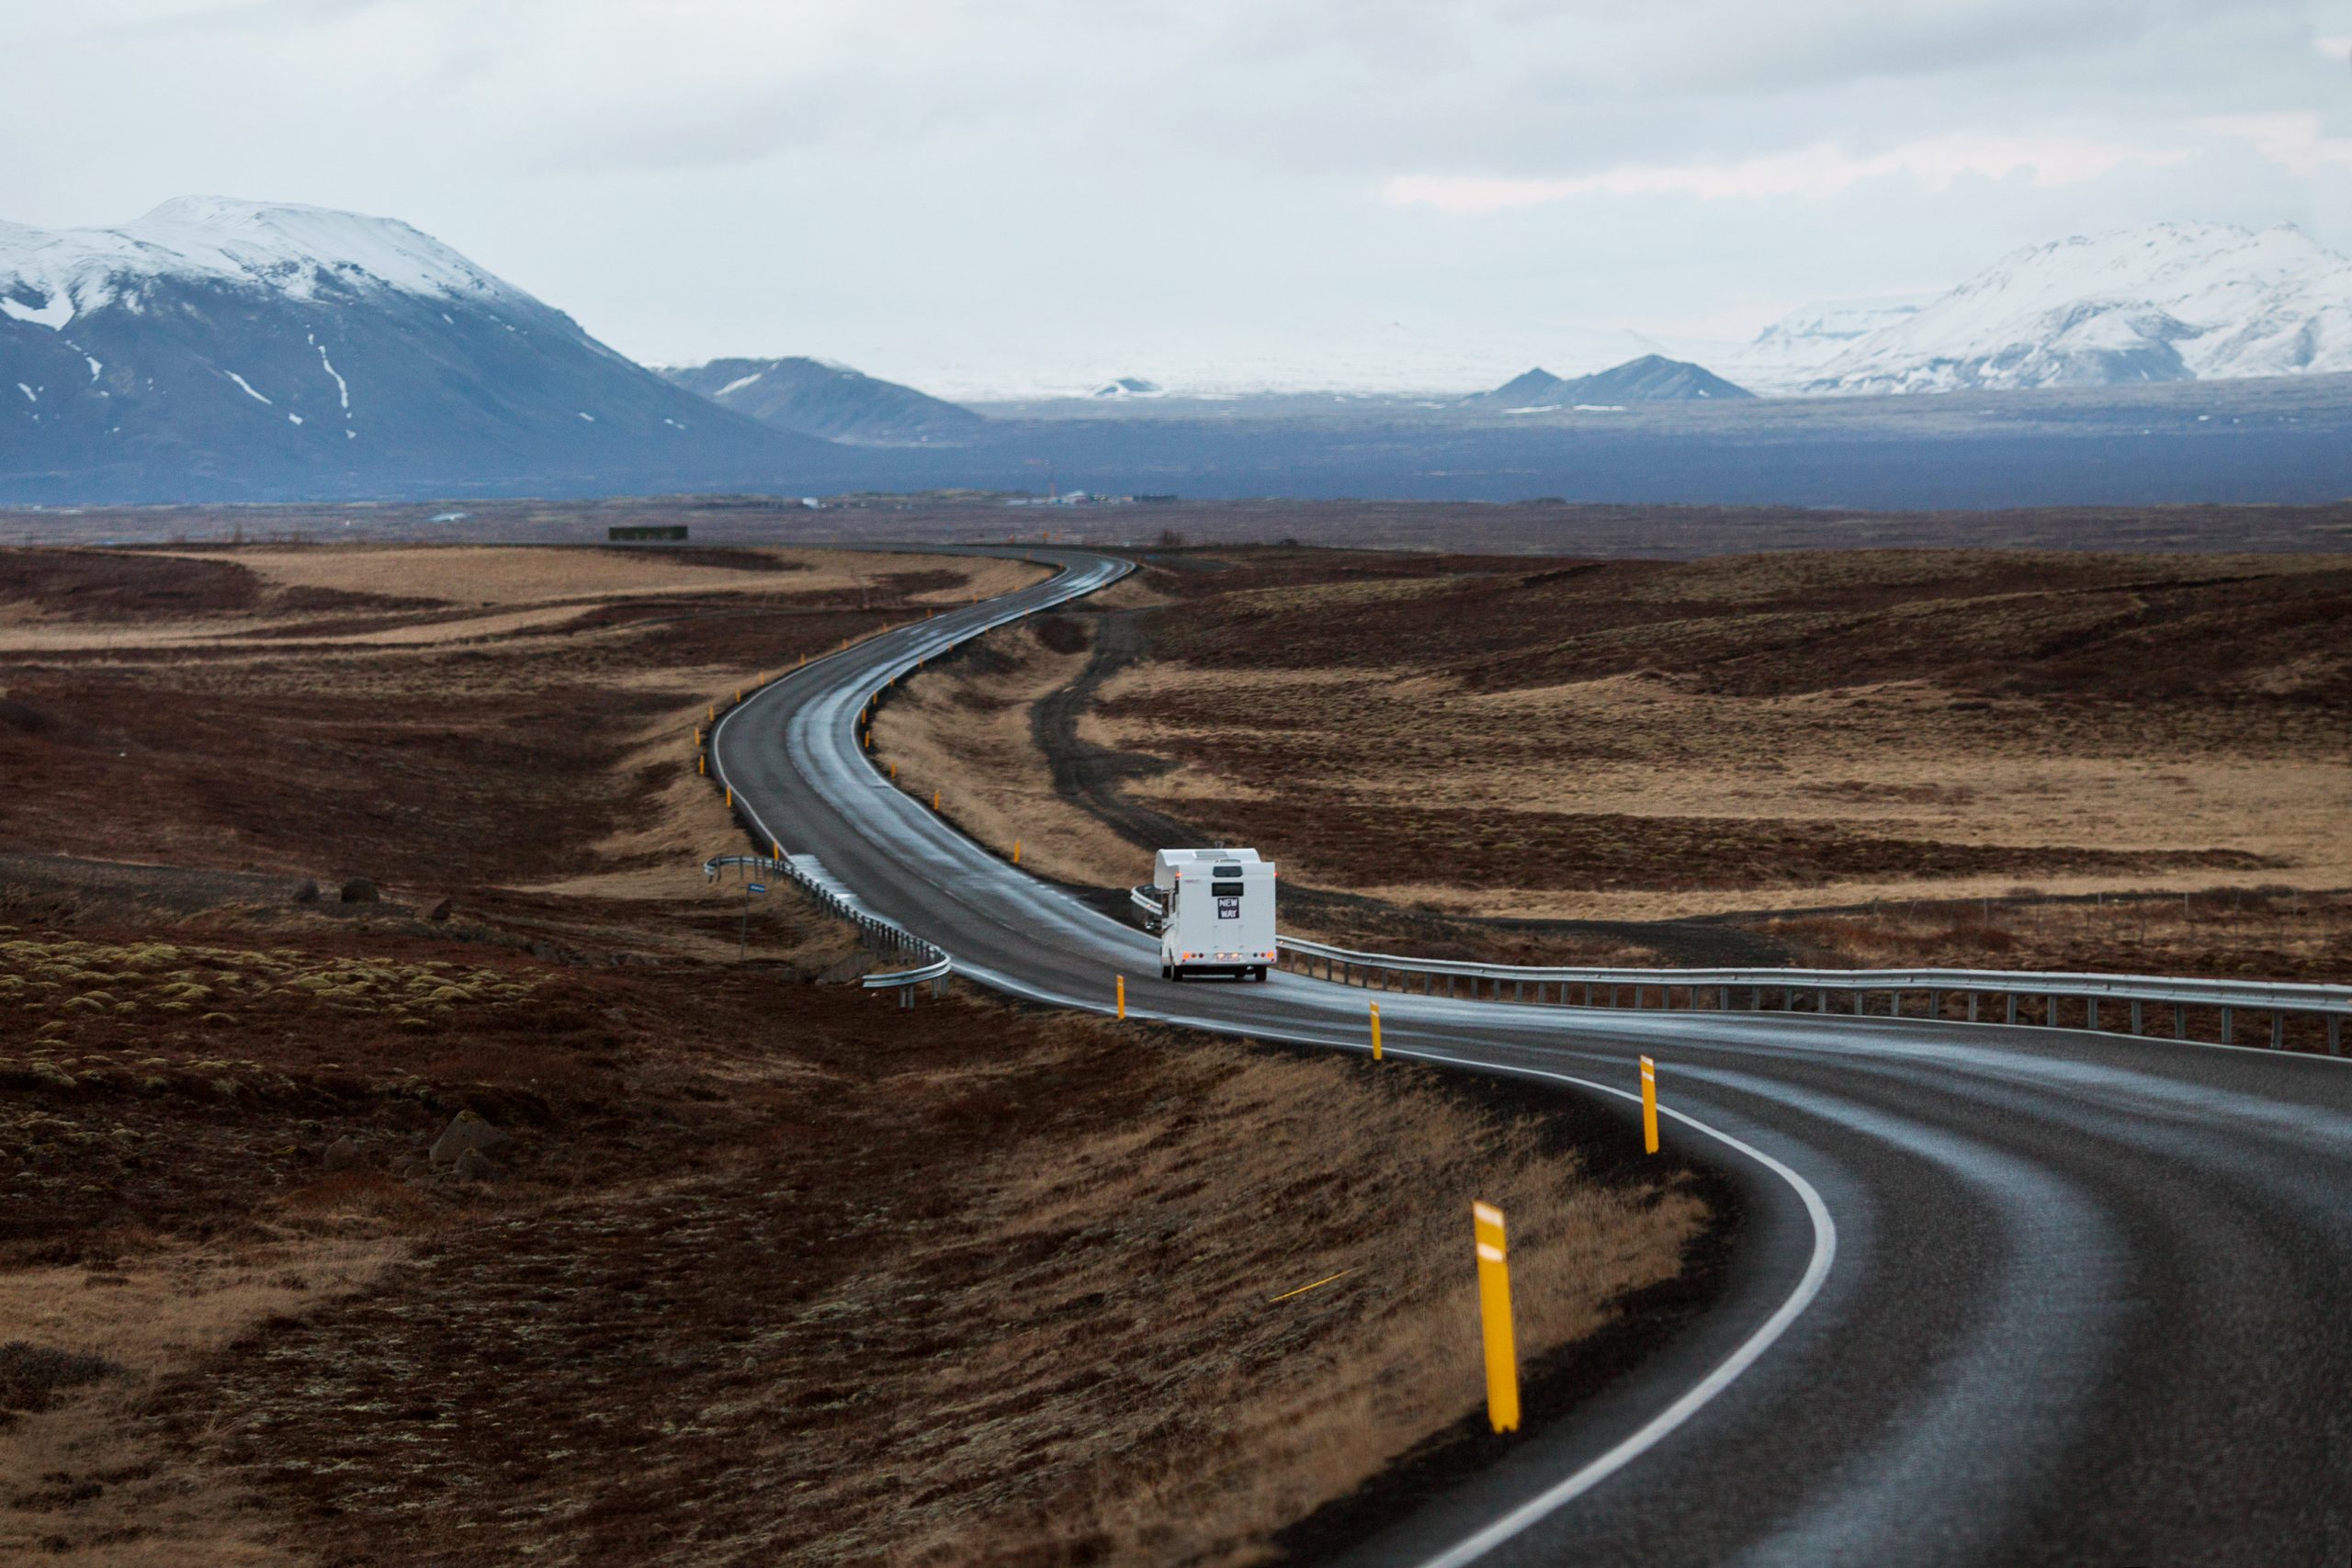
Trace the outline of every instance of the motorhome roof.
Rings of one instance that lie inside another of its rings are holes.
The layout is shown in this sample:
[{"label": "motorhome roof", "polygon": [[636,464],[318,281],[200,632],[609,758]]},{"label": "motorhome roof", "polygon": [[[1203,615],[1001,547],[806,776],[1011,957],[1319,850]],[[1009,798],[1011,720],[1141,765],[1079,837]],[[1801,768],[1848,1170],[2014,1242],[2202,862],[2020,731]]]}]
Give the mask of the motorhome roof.
[{"label": "motorhome roof", "polygon": [[1154,885],[1170,887],[1186,866],[1234,871],[1252,879],[1273,874],[1273,863],[1263,860],[1254,849],[1225,849],[1160,850],[1155,856]]}]

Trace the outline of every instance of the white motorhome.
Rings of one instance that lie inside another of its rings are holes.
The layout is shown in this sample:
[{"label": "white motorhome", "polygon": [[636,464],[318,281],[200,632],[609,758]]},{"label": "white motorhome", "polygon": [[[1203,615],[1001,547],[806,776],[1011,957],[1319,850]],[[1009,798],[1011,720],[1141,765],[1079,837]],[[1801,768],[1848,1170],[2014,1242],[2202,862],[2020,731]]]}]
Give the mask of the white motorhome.
[{"label": "white motorhome", "polygon": [[1155,858],[1153,889],[1159,911],[1163,978],[1179,980],[1201,974],[1227,974],[1263,982],[1276,957],[1275,894],[1276,866],[1250,849],[1159,850]]}]

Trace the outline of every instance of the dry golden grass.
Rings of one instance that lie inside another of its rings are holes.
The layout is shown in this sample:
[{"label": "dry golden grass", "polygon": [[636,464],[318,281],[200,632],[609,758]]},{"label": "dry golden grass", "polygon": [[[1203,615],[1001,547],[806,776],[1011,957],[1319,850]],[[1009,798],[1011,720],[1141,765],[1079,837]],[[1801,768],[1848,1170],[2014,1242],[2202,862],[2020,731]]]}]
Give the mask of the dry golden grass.
[{"label": "dry golden grass", "polygon": [[[1449,921],[1487,917],[1645,921],[1781,908],[2001,897],[2022,883],[2049,897],[2262,885],[2313,891],[2352,883],[2352,711],[2344,701],[2341,562],[2319,558],[2132,558],[1968,552],[1833,552],[1604,567],[1239,551],[1213,571],[1149,571],[1136,582],[1166,602],[1140,622],[1158,653],[1110,680],[1078,722],[1081,745],[1164,764],[1119,784],[1136,832],[1171,818],[1203,839],[1251,842],[1281,859],[1289,886],[1368,895],[1370,907],[1292,901],[1285,928],[1352,945],[1539,963],[1692,963],[1611,933],[1522,935]],[[1051,768],[1023,713],[1080,661],[1006,645],[1021,679],[915,687],[922,725],[884,735],[985,786],[964,828],[1002,853],[1016,833],[1049,875],[1106,888],[1138,880],[1144,852],[1052,795]],[[2139,968],[2339,979],[2352,954],[2262,925],[2198,920],[2170,937],[2044,939],[2020,927],[2009,957],[1934,932],[1896,934],[1835,919],[1818,960]],[[985,710],[991,744],[950,750],[967,710]],[[1775,941],[1811,952],[1804,931],[1774,924]]]},{"label": "dry golden grass", "polygon": [[966,582],[960,592],[989,594],[1042,579],[1045,570],[995,558],[921,558],[860,551],[764,548],[740,552],[774,560],[783,570],[743,570],[653,547],[619,549],[414,546],[411,545],[175,552],[241,565],[258,573],[273,587],[314,589],[435,600],[455,605],[510,605],[679,592],[804,593],[855,587],[892,574],[938,568],[956,571]]},{"label": "dry golden grass", "polygon": [[[520,889],[527,893],[665,906],[682,913],[736,914],[743,902],[739,878],[706,879],[701,868],[711,858],[757,852],[707,777],[696,773],[692,738],[708,707],[694,704],[649,725],[639,745],[622,761],[619,769],[646,785],[628,826],[587,847],[596,868]],[[743,953],[755,959],[820,969],[851,957],[857,945],[846,925],[816,917],[814,907],[789,879],[770,878],[763,909],[789,905],[800,917],[786,922],[750,921],[746,943],[684,919],[664,921],[656,947],[664,953],[718,961],[731,961]]]},{"label": "dry golden grass", "polygon": [[[454,651],[427,643],[121,660],[74,685],[29,660],[8,671],[53,725],[6,742],[58,799],[91,787],[127,743],[156,768],[207,763],[161,792],[192,863],[311,865],[351,855],[414,908],[209,936],[0,931],[0,1009],[49,1032],[1,1052],[0,1174],[27,1202],[0,1284],[0,1333],[123,1367],[0,1435],[0,1558],[40,1550],[87,1563],[374,1562],[471,1549],[486,1560],[899,1562],[1251,1561],[1273,1531],[1477,1407],[1466,1204],[1500,1201],[1515,1223],[1522,1343],[1531,1359],[1591,1331],[1624,1292],[1675,1276],[1705,1215],[1680,1187],[1604,1183],[1519,1122],[1410,1067],[1287,1057],[951,997],[909,1013],[848,988],[785,983],[848,945],[771,893],[747,969],[731,965],[736,888],[702,883],[701,859],[744,847],[717,793],[693,772],[695,720],[755,675],[794,618],[745,618],[733,586],[654,629],[605,625]],[[1024,767],[1028,701],[1082,664],[1029,627],[1012,657],[957,661],[884,711],[923,764],[981,780]],[[458,1105],[495,1107],[516,1138],[500,1183],[435,1183],[412,1165]],[[286,573],[391,570],[364,551],[284,551]],[[817,647],[875,623],[855,597],[819,611]],[[358,574],[272,584],[418,595],[415,582]],[[1023,831],[1023,795],[948,799]],[[339,1131],[356,1138],[364,1169],[325,1174],[322,1152]],[[977,568],[982,592],[1035,575],[1016,561]],[[510,597],[483,614],[526,616],[558,607]],[[1268,1298],[1341,1269],[1341,1280],[1283,1303]],[[764,574],[750,593],[807,587],[798,573]],[[1057,864],[1050,825],[1023,859]],[[876,557],[894,573],[953,564]],[[455,914],[421,918],[447,886]]]},{"label": "dry golden grass", "polygon": [[1052,878],[1109,886],[1148,879],[1149,861],[1104,824],[1054,795],[1049,765],[1033,736],[1032,704],[1073,681],[1087,663],[1089,649],[1057,653],[1040,642],[1035,622],[1025,621],[988,635],[956,660],[912,676],[880,710],[874,728],[876,754],[887,764],[897,763],[899,787],[927,803],[938,790],[943,813],[965,832],[1008,856],[1018,840],[1023,868]]},{"label": "dry golden grass", "polygon": [[2154,973],[2247,977],[2309,977],[2336,982],[2352,974],[2352,895],[2307,893],[2278,885],[2255,888],[2218,887],[2177,895],[2118,897],[2064,903],[2041,902],[2039,889],[2017,898],[1890,900],[1864,912],[1777,918],[1761,928],[1794,944],[1807,961],[1829,966],[1896,967],[1928,964],[2077,972]]},{"label": "dry golden grass", "polygon": [[[1043,579],[1047,569],[996,557],[910,556],[856,550],[766,549],[724,551],[718,559],[752,556],[775,561],[778,570],[746,569],[660,549],[531,548],[507,547],[332,546],[288,549],[154,552],[149,559],[222,563],[255,574],[269,594],[250,611],[204,614],[171,612],[94,624],[62,617],[37,599],[0,600],[0,655],[232,647],[266,649],[274,633],[319,622],[323,613],[286,592],[364,594],[409,603],[408,608],[350,607],[324,613],[339,624],[303,634],[306,644],[359,649],[414,649],[489,638],[511,639],[574,621],[590,605],[659,595],[729,595],[746,600],[865,591],[906,574],[946,571],[956,581],[910,594],[911,604],[949,606],[1012,591]],[[440,618],[414,619],[419,604],[446,613]]]},{"label": "dry golden grass", "polygon": [[[1541,1142],[1534,1123],[1499,1121],[1445,1098],[1421,1070],[1185,1045],[1182,1060],[1139,1063],[1182,1115],[1113,1121],[1048,1143],[1024,1143],[968,1177],[979,1203],[953,1233],[910,1232],[883,1258],[798,1307],[794,1338],[816,1355],[832,1324],[860,1322],[875,1347],[860,1418],[818,1448],[794,1442],[762,1462],[794,1483],[793,1517],[779,1533],[705,1541],[708,1551],[785,1550],[807,1563],[1248,1562],[1268,1561],[1267,1536],[1358,1485],[1419,1439],[1480,1407],[1483,1386],[1468,1210],[1474,1197],[1501,1204],[1511,1223],[1517,1331],[1529,1363],[1601,1327],[1623,1294],[1674,1277],[1705,1218],[1699,1200],[1678,1190],[1601,1186]],[[1026,1077],[1021,1058],[989,1054],[945,1079],[934,1068],[903,1089],[910,1101],[943,1093],[987,1104]],[[993,1327],[963,1353],[908,1359],[893,1354],[899,1337],[973,1317]],[[791,1401],[830,1371],[812,1359],[748,1402]],[[1039,1025],[1043,1036],[1098,1037],[1100,1021],[1061,1019]],[[1003,1264],[974,1273],[975,1234]],[[1113,1360],[1092,1352],[1141,1334],[1132,1353]]]},{"label": "dry golden grass", "polygon": [[[2211,710],[2056,713],[2030,698],[1976,699],[1915,680],[1770,696],[1696,691],[1638,674],[1488,691],[1422,667],[1229,669],[1154,661],[1109,681],[1080,733],[1096,745],[1170,758],[1181,765],[1128,788],[1134,797],[1182,818],[1203,803],[1280,799],[1285,779],[1370,829],[1398,807],[1472,813],[1507,840],[1515,818],[1558,813],[1824,824],[1960,846],[2086,846],[2132,852],[2236,851],[2276,863],[2261,877],[2311,888],[2352,885],[2352,765],[2342,748],[2341,718],[2309,714],[2275,728]],[[1373,881],[1293,853],[1285,874],[1396,902],[1477,915],[1653,919],[1754,908],[1776,899],[1811,904],[1998,893],[2016,874],[1921,877],[1899,874],[1686,890],[1463,886],[1440,875]],[[2213,881],[2210,865],[2077,874],[2036,871],[2036,883],[2060,894],[2120,886],[2200,887]]]},{"label": "dry golden grass", "polygon": [[[98,1269],[78,1267],[0,1272],[0,1344],[15,1341],[102,1359],[114,1370],[48,1408],[0,1427],[0,1561],[58,1562],[93,1568],[257,1568],[308,1561],[299,1542],[273,1539],[243,1488],[149,1438],[142,1410],[164,1382],[197,1369],[232,1345],[288,1314],[314,1309],[368,1286],[405,1256],[404,1243],[382,1235],[288,1235],[278,1239],[216,1249],[169,1249]],[[57,1477],[103,1476],[98,1486],[61,1484]]]}]

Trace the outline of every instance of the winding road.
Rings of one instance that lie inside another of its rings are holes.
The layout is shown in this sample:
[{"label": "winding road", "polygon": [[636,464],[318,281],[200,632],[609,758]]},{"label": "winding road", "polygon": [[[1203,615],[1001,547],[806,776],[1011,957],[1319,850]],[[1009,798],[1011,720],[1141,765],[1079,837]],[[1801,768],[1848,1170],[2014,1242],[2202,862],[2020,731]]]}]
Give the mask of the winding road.
[{"label": "winding road", "polygon": [[[1608,1389],[1345,1555],[1361,1563],[1829,1564],[2352,1563],[2352,1061],[2062,1031],[1851,1017],[1603,1011],[1381,995],[1386,1050],[1627,1101],[1640,1053],[1657,1058],[1668,1139],[1737,1184],[1746,1217],[1719,1304]],[[878,636],[766,687],[726,716],[713,736],[713,760],[759,829],[794,852],[812,852],[872,910],[944,947],[967,977],[1042,1001],[1105,1011],[1124,974],[1131,1014],[1253,1037],[1365,1049],[1364,994],[1284,973],[1261,985],[1160,982],[1155,940],[1011,867],[883,780],[860,752],[854,722],[871,692],[976,630],[1102,587],[1126,564],[1088,551],[1032,549],[1060,574],[1024,591]]]}]

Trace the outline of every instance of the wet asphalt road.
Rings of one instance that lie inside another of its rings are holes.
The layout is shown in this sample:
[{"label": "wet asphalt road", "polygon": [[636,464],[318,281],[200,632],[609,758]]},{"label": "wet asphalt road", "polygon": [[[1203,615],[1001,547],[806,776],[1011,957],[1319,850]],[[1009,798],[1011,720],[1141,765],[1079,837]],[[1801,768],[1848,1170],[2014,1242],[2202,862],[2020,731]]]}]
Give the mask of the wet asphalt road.
[{"label": "wet asphalt road", "polygon": [[866,695],[972,630],[1102,586],[1121,564],[1091,552],[1032,549],[1065,574],[1024,592],[884,635],[778,682],[726,717],[713,739],[716,762],[765,834],[818,857],[870,908],[946,948],[965,976],[1041,1000],[1105,1010],[1124,973],[1131,1013],[1234,1033],[1364,1050],[1366,1000],[1380,1001],[1387,1051],[1555,1082],[1626,1107],[1642,1053],[1657,1058],[1668,1139],[1738,1183],[1747,1215],[1720,1304],[1595,1398],[1345,1555],[1347,1562],[1692,1564],[2352,1563],[2352,1062],[2067,1031],[1804,1015],[1611,1011],[1377,994],[1282,974],[1261,985],[1159,981],[1156,940],[1011,868],[888,784],[861,755],[853,727]]}]

